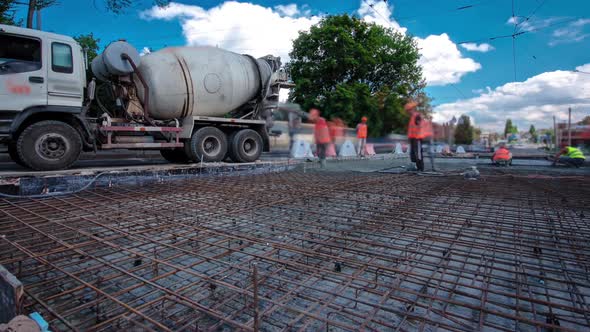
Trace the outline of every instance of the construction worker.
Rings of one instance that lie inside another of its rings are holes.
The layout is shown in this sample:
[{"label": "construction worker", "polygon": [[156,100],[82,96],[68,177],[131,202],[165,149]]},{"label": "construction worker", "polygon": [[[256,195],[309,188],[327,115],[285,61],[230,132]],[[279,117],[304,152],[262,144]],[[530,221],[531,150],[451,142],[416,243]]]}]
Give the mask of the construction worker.
[{"label": "construction worker", "polygon": [[577,168],[583,165],[585,161],[585,157],[580,149],[569,146],[566,146],[558,152],[554,158],[553,165],[556,165],[558,162],[569,166],[573,166]]},{"label": "construction worker", "polygon": [[360,157],[364,157],[365,155],[366,146],[366,142],[368,134],[367,117],[363,116],[360,123],[356,127],[358,143],[358,154]]},{"label": "construction worker", "polygon": [[418,171],[424,171],[424,158],[422,148],[423,139],[432,136],[431,131],[431,127],[427,119],[417,111],[418,102],[411,100],[405,104],[404,108],[410,115],[410,119],[408,127],[408,138],[410,142],[410,153],[411,161],[415,163]]},{"label": "construction worker", "polygon": [[506,143],[501,143],[499,147],[494,153],[492,157],[492,160],[493,164],[498,165],[512,165],[512,153],[507,148],[505,144]]},{"label": "construction worker", "polygon": [[299,105],[295,105],[295,107],[286,108],[288,119],[289,141],[289,151],[291,151],[293,146],[295,137],[298,133],[300,129],[302,116],[304,113],[299,109]]},{"label": "construction worker", "polygon": [[318,157],[320,161],[321,168],[324,168],[326,164],[326,151],[331,141],[330,132],[326,120],[320,116],[320,111],[314,108],[310,110],[309,114],[309,118],[311,122],[315,123],[314,130],[314,134],[315,142],[317,147],[317,151]]}]

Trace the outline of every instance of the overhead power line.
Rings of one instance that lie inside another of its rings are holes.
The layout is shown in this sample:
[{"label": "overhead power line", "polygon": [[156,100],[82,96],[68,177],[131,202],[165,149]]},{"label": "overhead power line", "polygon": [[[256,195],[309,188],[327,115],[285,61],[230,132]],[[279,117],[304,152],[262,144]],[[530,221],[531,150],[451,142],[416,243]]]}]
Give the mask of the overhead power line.
[{"label": "overhead power line", "polygon": [[510,38],[532,32],[540,31],[546,29],[556,26],[572,22],[577,20],[580,18],[572,18],[568,19],[544,26],[536,28],[532,28],[527,30],[517,32],[512,34],[500,35],[478,39],[458,42],[457,44],[476,43],[487,41],[491,41],[499,39]]},{"label": "overhead power line", "polygon": [[[394,28],[391,24],[391,23],[390,19],[386,19],[381,13],[374,8],[373,4],[370,4],[367,0],[363,0],[374,12],[385,20],[385,22],[389,23],[390,27]],[[440,74],[441,72],[431,60],[426,57],[426,56],[422,55],[422,56],[426,61],[428,63],[434,68],[436,72]],[[468,98],[454,83],[450,83],[450,84],[463,98],[468,99]]]}]

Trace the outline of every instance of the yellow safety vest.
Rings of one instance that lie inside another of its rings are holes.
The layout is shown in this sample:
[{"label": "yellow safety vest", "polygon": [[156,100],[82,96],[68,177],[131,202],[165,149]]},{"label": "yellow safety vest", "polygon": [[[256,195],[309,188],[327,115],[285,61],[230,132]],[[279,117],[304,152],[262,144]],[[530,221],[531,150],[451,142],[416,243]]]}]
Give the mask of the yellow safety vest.
[{"label": "yellow safety vest", "polygon": [[566,147],[567,151],[567,157],[577,159],[585,159],[585,157],[582,152],[582,151],[577,148],[570,147]]}]

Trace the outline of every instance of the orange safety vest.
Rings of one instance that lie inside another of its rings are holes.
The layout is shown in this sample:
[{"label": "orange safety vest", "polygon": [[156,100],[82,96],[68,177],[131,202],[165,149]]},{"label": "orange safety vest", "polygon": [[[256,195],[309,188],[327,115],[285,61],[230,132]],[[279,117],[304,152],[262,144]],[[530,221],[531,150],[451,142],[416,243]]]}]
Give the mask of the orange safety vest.
[{"label": "orange safety vest", "polygon": [[512,158],[511,154],[509,150],[505,148],[501,148],[496,151],[495,152],[492,158],[493,161],[505,160],[509,160]]},{"label": "orange safety vest", "polygon": [[314,127],[314,133],[315,139],[317,144],[326,144],[331,143],[330,131],[325,119],[320,117],[317,120]]},{"label": "orange safety vest", "polygon": [[368,128],[367,124],[361,123],[357,126],[357,138],[367,138],[368,134]]},{"label": "orange safety vest", "polygon": [[408,128],[408,138],[419,139],[423,139],[432,136],[432,128],[428,120],[427,120],[422,116],[420,124],[416,124],[416,119],[420,114],[417,112],[412,112]]}]

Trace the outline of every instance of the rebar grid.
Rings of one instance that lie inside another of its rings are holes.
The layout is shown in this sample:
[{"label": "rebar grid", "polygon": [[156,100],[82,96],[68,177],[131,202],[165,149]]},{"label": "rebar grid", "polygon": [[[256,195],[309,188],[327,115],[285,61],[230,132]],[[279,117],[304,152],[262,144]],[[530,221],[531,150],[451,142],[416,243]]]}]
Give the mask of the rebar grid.
[{"label": "rebar grid", "polygon": [[460,177],[424,177],[405,175],[315,172],[310,173],[288,172],[265,175],[203,178],[138,187],[101,188],[71,196],[44,199],[0,201],[0,262],[23,282],[26,292],[25,310],[42,312],[54,330],[119,330],[123,329],[196,331],[226,329],[242,330],[419,331],[441,330],[462,331],[493,329],[503,331],[584,330],[590,328],[590,269],[589,178],[533,179],[490,174],[479,181],[467,181]]}]

